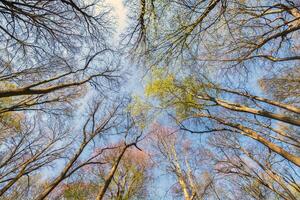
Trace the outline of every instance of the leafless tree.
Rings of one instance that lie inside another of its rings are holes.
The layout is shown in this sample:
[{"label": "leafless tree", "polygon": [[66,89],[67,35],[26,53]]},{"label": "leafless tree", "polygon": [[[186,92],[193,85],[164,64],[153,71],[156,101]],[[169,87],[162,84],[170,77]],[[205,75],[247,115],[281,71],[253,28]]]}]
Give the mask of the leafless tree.
[{"label": "leafless tree", "polygon": [[263,148],[254,148],[254,145],[247,145],[245,148],[241,146],[242,143],[240,138],[235,133],[225,132],[211,139],[210,144],[217,148],[218,155],[216,155],[212,158],[215,162],[215,171],[236,186],[239,191],[243,191],[246,195],[256,199],[268,199],[277,197],[281,199],[297,199],[299,196],[299,184],[297,181],[298,174],[296,168],[286,165],[285,160],[280,158],[275,154]]},{"label": "leafless tree", "polygon": [[[29,188],[31,184],[31,177],[43,168],[50,167],[53,163],[55,161],[63,158],[64,151],[70,146],[70,144],[67,139],[67,129],[63,125],[58,122],[48,126],[42,128],[38,126],[38,121],[30,122],[30,120],[25,120],[18,132],[12,132],[7,136],[1,140],[1,158],[0,171],[1,183],[0,196],[2,196],[13,187],[20,180],[26,176],[28,179]],[[65,140],[65,144],[61,142]]]},{"label": "leafless tree", "polygon": [[[87,87],[85,86],[87,83],[99,89],[103,89],[109,86],[113,83],[117,83],[118,76],[117,71],[116,62],[112,60],[113,52],[106,37],[112,30],[110,16],[110,10],[106,8],[101,1],[64,1],[43,1],[37,0],[35,1],[1,1],[0,6],[0,13],[1,25],[0,32],[1,52],[0,63],[1,71],[0,76],[1,92],[0,97],[1,101],[7,101],[1,107],[1,113],[26,110],[41,110],[51,112],[43,104],[67,106],[70,105],[71,100],[86,93]],[[56,106],[57,110],[61,109]]]},{"label": "leafless tree", "polygon": [[205,156],[200,156],[204,153],[199,148],[199,144],[188,139],[185,139],[180,131],[169,127],[165,127],[158,124],[154,124],[151,131],[150,144],[153,149],[151,154],[156,162],[160,169],[164,168],[163,171],[167,174],[174,178],[175,182],[171,184],[170,189],[174,197],[178,197],[180,199],[184,198],[185,200],[217,198],[218,194],[215,183],[214,176],[209,169],[203,166],[207,164]]}]

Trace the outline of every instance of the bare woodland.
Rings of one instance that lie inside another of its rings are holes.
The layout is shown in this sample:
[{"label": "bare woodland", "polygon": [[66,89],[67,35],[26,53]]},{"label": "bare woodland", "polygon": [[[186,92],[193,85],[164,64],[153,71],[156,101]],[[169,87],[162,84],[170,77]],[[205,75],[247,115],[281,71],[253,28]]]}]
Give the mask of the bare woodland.
[{"label": "bare woodland", "polygon": [[[294,0],[145,0],[121,1],[127,14],[126,27],[120,33],[114,9],[107,0],[0,0],[0,200],[87,200],[91,199],[134,200],[144,199],[225,200],[300,200],[300,1]],[[137,91],[136,85],[142,85],[142,91]]]}]

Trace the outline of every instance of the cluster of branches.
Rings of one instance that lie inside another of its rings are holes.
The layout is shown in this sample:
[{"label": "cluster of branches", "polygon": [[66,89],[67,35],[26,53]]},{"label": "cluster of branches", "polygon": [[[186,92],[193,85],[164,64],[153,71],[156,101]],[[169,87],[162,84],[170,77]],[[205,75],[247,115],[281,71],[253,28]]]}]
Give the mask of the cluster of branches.
[{"label": "cluster of branches", "polygon": [[[93,199],[103,199],[107,192],[116,173],[120,173],[117,169],[128,150],[140,152],[136,147],[141,135],[139,130],[125,111],[126,104],[124,99],[113,98],[114,92],[118,90],[120,79],[118,56],[112,46],[108,36],[112,34],[113,23],[110,8],[104,5],[104,1],[59,0],[51,1],[36,0],[30,1],[0,1],[0,105],[0,199],[46,199],[68,198],[68,192],[67,187],[72,180],[79,180],[79,173],[88,168],[102,169],[98,177],[94,179],[96,188]],[[129,188],[127,192],[118,195],[135,196],[140,190]],[[136,161],[132,161],[125,168],[129,169]],[[105,97],[107,91],[111,91],[110,98]],[[120,103],[111,103],[111,99]],[[133,180],[137,175],[133,171]],[[81,105],[83,100],[87,105]],[[126,180],[125,185],[131,183]],[[140,178],[140,183],[145,180]]]},{"label": "cluster of branches", "polygon": [[[217,181],[214,187],[229,184],[225,193],[217,189],[211,193],[211,199],[299,199],[300,192],[299,188],[300,146],[299,129],[300,125],[299,90],[299,54],[300,4],[296,1],[242,1],[228,0],[164,1],[140,0],[128,3],[132,11],[132,20],[128,32],[124,35],[124,39],[145,66],[150,77],[147,81],[146,96],[151,97],[146,105],[159,112],[164,111],[174,120],[180,130],[176,135],[186,132],[202,136],[210,151],[209,155],[202,155],[204,159],[210,160],[210,165],[213,169],[213,176]],[[187,199],[204,199],[203,195],[196,194],[192,184],[194,181],[189,180],[190,170],[186,164],[178,165],[177,152],[167,145],[174,144],[161,138],[160,150],[171,165],[171,170],[176,176],[181,190],[180,197]]]},{"label": "cluster of branches", "polygon": [[[134,101],[128,108],[128,102],[114,97],[114,92],[122,79],[119,66],[118,55],[109,40],[113,30],[111,13],[104,1],[68,0],[43,1],[3,0],[0,4],[0,122],[0,199],[127,199],[155,198],[157,187],[151,187],[161,179],[155,175],[169,175],[170,179],[162,181],[168,188],[164,195],[186,200],[203,199],[299,199],[300,134],[300,82],[299,53],[300,5],[297,1],[283,0],[272,1],[208,0],[184,0],[180,1],[160,0],[145,0],[125,1],[129,11],[130,24],[123,40],[132,55],[144,64],[150,78],[145,89],[149,102]],[[158,119],[167,115],[171,118],[172,127],[152,123],[152,110]],[[94,100],[87,106],[79,106],[88,99]],[[167,111],[158,116],[156,111]],[[143,144],[144,150],[138,147]]]},{"label": "cluster of branches", "polygon": [[1,113],[31,109],[41,108],[46,104],[57,102],[68,102],[73,98],[83,94],[85,90],[83,86],[87,83],[99,88],[116,82],[118,76],[116,64],[111,58],[113,51],[106,40],[106,36],[110,33],[110,29],[109,10],[96,6],[102,2],[92,1],[89,3],[85,1],[37,1],[28,2],[24,1],[2,1],[0,5],[1,23],[0,35],[1,47],[1,55],[0,59],[1,69],[0,79],[1,83],[1,101],[9,101],[1,106]]}]

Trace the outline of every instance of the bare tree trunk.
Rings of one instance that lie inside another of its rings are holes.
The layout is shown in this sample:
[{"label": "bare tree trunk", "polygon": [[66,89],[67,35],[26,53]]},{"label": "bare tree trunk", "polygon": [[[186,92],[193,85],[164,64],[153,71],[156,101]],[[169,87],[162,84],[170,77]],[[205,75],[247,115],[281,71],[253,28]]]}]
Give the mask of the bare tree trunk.
[{"label": "bare tree trunk", "polygon": [[179,163],[176,150],[174,146],[173,145],[171,151],[174,157],[174,158],[173,162],[172,160],[170,161],[174,163],[175,167],[176,176],[178,177],[178,181],[183,193],[184,197],[185,200],[191,200],[191,199],[188,188],[187,184],[184,177],[183,178],[183,173]]},{"label": "bare tree trunk", "polygon": [[275,192],[283,198],[287,200],[297,200],[296,198],[291,192],[289,188],[293,188],[293,186],[285,184],[289,184],[284,182],[281,176],[280,176],[270,168],[261,163],[246,150],[244,148],[240,147],[240,150],[245,153],[248,157],[259,165],[261,169],[263,169],[268,176],[270,177],[282,187],[287,195],[288,195],[288,197],[283,195],[283,194],[278,191],[274,190],[275,189],[269,186],[273,185],[274,184],[270,184],[266,183],[265,186],[266,186],[270,189]]},{"label": "bare tree trunk", "polygon": [[285,158],[299,167],[300,167],[300,157],[294,155],[288,152],[282,148],[271,142],[266,139],[256,132],[251,129],[240,124],[229,122],[225,120],[224,119],[209,115],[200,114],[195,116],[200,117],[204,117],[216,120],[218,122],[221,124],[234,128],[240,131],[239,133],[251,138],[261,143],[267,147],[271,150]]},{"label": "bare tree trunk", "polygon": [[[114,108],[113,112],[109,114],[91,134],[89,138],[87,138],[87,134],[85,128],[90,120],[94,121],[95,113],[96,113],[98,109],[100,104],[97,104],[91,116],[86,122],[83,129],[83,140],[80,145],[76,152],[73,156],[69,161],[61,172],[59,176],[52,181],[41,194],[39,194],[35,200],[42,200],[46,198],[60,183],[68,177],[72,175],[75,171],[79,169],[80,167],[74,168],[76,169],[70,169],[75,166],[74,165],[74,164],[78,159],[88,144],[92,141],[95,136],[101,134],[101,131],[104,129],[111,119],[116,111],[116,108]],[[94,126],[96,124],[93,124],[93,128]]]},{"label": "bare tree trunk", "polygon": [[226,92],[242,96],[262,102],[278,107],[282,108],[289,111],[300,114],[300,108],[297,107],[289,104],[287,104],[272,100],[261,97],[240,92],[233,90],[226,89],[220,88],[220,90]]},{"label": "bare tree trunk", "polygon": [[23,176],[26,174],[26,170],[27,166],[33,162],[47,150],[53,143],[50,143],[46,148],[42,150],[27,161],[20,166],[21,168],[20,172],[7,184],[0,190],[0,196],[1,196],[10,188]]},{"label": "bare tree trunk", "polygon": [[122,151],[118,157],[115,163],[112,167],[109,173],[105,179],[104,184],[104,185],[100,187],[97,195],[96,200],[102,200],[110,184],[115,173],[122,158],[127,149],[128,148],[135,144],[131,143],[133,144],[126,145],[122,150]]},{"label": "bare tree trunk", "polygon": [[220,99],[211,98],[211,100],[218,104],[219,105],[230,110],[248,113],[265,117],[276,120],[291,124],[293,125],[300,126],[300,120],[295,119],[288,116],[274,113],[264,110],[259,110],[247,107],[247,106],[242,105],[225,101]]},{"label": "bare tree trunk", "polygon": [[42,200],[46,198],[64,179],[68,177],[67,175],[69,171],[75,162],[81,154],[87,144],[88,143],[82,143],[80,147],[76,153],[73,157],[64,168],[63,170],[57,178],[52,182],[46,188],[41,194],[39,194],[35,200]]}]

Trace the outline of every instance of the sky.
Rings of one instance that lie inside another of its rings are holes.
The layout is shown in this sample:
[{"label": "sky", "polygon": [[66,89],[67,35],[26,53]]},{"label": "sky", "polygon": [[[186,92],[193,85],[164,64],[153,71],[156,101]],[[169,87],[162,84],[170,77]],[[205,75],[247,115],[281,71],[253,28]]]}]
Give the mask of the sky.
[{"label": "sky", "polygon": [[[112,7],[113,11],[113,16],[115,17],[116,21],[116,34],[114,38],[115,42],[118,43],[118,35],[125,29],[127,22],[127,11],[123,3],[122,4],[122,0],[105,0],[104,3]],[[92,94],[89,95],[85,95],[87,96],[81,100],[82,104],[78,110],[76,115],[74,116],[79,116],[74,120],[80,120],[80,118],[83,117],[79,114],[83,112],[81,111],[87,108],[83,105],[90,100]],[[49,177],[54,176],[55,176],[57,171],[56,170],[52,171],[52,169],[45,169],[45,173],[44,171],[45,176],[43,180]],[[58,162],[55,167],[56,167],[57,170],[59,170],[64,167],[65,164],[62,162]],[[78,123],[77,125],[79,128],[82,124],[83,123]],[[88,1],[90,0],[86,0]]]},{"label": "sky", "polygon": [[[173,183],[171,177],[164,176],[162,171],[158,170],[155,170],[155,180],[149,192],[151,193],[151,198],[156,199],[163,200],[171,199],[171,196],[165,193],[169,191],[170,187]],[[116,19],[116,35],[115,37],[118,43],[119,34],[124,31],[126,27],[128,22],[127,17],[127,10],[123,4],[122,0],[105,0],[113,9],[113,14]],[[129,66],[124,67],[129,71],[130,75],[128,82],[126,84],[127,86],[124,92],[132,93],[132,95],[135,95],[143,93],[142,83],[143,81],[143,73],[140,67],[135,66],[125,61]]]},{"label": "sky", "polygon": [[117,23],[117,33],[120,33],[126,27],[127,23],[127,11],[122,1],[123,0],[106,0],[106,3],[111,6],[112,6],[113,10],[113,14],[116,19]]},{"label": "sky", "polygon": [[[112,15],[115,17],[116,21],[116,33],[114,37],[114,42],[117,44],[119,41],[119,34],[123,32],[128,24],[128,20],[127,15],[128,12],[123,3],[122,0],[104,0],[104,2],[112,7]],[[126,92],[133,92],[133,95],[136,94],[138,90],[140,90],[142,86],[141,81],[142,83],[142,77],[141,66],[138,66],[139,69],[135,69],[136,67],[135,65],[127,64],[128,65],[124,67],[129,70],[133,73],[129,76],[129,80],[125,88],[130,90]],[[158,170],[154,172],[156,173],[156,177],[154,178],[157,178],[155,184],[156,184],[152,189],[157,196],[156,198],[164,199],[168,199],[172,198],[165,195],[172,183],[172,178],[164,176],[159,177],[158,175],[162,173]],[[256,86],[257,79],[253,78],[251,84],[250,88],[255,88],[256,92],[257,90]],[[130,62],[125,59],[124,63],[126,63]],[[86,99],[82,100],[86,102]]]}]

